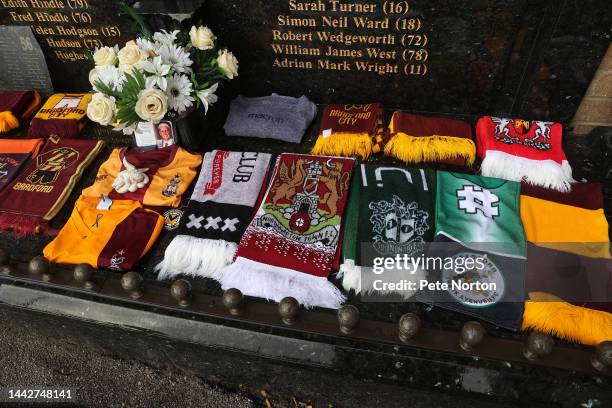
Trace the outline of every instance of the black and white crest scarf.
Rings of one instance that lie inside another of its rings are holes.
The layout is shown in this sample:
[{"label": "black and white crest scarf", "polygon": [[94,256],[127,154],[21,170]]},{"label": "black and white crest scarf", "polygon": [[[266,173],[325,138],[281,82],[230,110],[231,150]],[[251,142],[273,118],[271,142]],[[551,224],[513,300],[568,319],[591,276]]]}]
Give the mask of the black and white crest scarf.
[{"label": "black and white crest scarf", "polygon": [[247,226],[270,162],[271,154],[252,152],[231,152],[215,150],[205,154],[201,170],[191,198],[181,218],[177,235],[166,249],[164,259],[156,268],[160,280],[171,278],[179,274],[207,277],[214,277],[216,272],[232,262],[240,239]]}]

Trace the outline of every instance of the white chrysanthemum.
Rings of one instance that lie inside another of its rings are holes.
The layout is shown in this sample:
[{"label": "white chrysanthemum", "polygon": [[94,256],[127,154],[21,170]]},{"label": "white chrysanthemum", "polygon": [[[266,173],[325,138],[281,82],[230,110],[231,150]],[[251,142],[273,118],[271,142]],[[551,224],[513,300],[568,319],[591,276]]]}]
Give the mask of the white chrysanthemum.
[{"label": "white chrysanthemum", "polygon": [[[100,81],[110,87],[115,91],[121,92],[123,85],[124,80],[125,82],[125,77],[117,67],[109,65],[96,69],[96,79]],[[97,89],[94,84],[94,88]]]},{"label": "white chrysanthemum", "polygon": [[158,32],[154,33],[153,38],[153,40],[165,45],[173,45],[176,40],[177,36],[180,31],[176,30],[169,32],[163,29]]},{"label": "white chrysanthemum", "polygon": [[190,67],[193,63],[189,56],[189,53],[185,52],[183,48],[177,46],[171,45],[163,45],[158,52],[162,59],[165,64],[169,64],[175,72],[184,73],[190,73],[191,69]]},{"label": "white chrysanthemum", "polygon": [[168,98],[168,106],[179,113],[181,113],[193,105],[194,98],[192,94],[193,89],[192,84],[188,77],[184,75],[176,74],[167,78],[167,83],[166,94]]},{"label": "white chrysanthemum", "polygon": [[161,43],[153,42],[149,40],[141,38],[139,38],[135,41],[139,48],[146,52],[149,56],[152,56],[157,55],[158,51],[162,44]]},{"label": "white chrysanthemum", "polygon": [[209,106],[217,102],[218,98],[215,93],[218,87],[218,82],[206,89],[202,90],[196,92],[198,98],[199,98],[202,103],[205,109],[205,113],[207,113]]},{"label": "white chrysanthemum", "polygon": [[146,79],[146,88],[151,88],[156,85],[162,90],[166,90],[167,82],[166,75],[168,75],[171,68],[171,66],[163,63],[162,59],[159,55],[151,60],[147,60],[140,63],[140,68],[150,75]]}]

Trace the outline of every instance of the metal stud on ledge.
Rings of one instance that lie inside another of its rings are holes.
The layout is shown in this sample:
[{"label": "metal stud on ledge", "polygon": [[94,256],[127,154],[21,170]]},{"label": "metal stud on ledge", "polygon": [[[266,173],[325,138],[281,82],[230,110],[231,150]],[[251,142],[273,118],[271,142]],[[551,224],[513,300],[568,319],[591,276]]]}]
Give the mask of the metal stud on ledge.
[{"label": "metal stud on ledge", "polygon": [[295,298],[291,297],[284,297],[280,302],[278,306],[279,313],[281,316],[282,320],[285,325],[294,325],[296,321],[296,317],[298,313],[299,307],[299,302]]},{"label": "metal stud on ledge", "polygon": [[143,279],[141,275],[136,272],[130,271],[122,275],[121,281],[121,285],[124,290],[127,291],[132,299],[139,299],[143,293],[141,289]]},{"label": "metal stud on ledge", "polygon": [[475,321],[469,321],[464,324],[461,330],[460,335],[459,344],[462,349],[467,352],[471,352],[475,348],[483,342],[484,338],[486,332],[484,328],[479,322]]},{"label": "metal stud on ledge", "polygon": [[82,284],[84,288],[90,290],[94,288],[94,284],[92,280],[93,275],[95,271],[93,267],[88,264],[83,263],[78,265],[74,268],[74,279],[78,282]]},{"label": "metal stud on ledge", "polygon": [[5,249],[0,248],[0,274],[6,275],[10,275],[12,271],[12,269],[10,265],[10,256],[8,252],[9,251],[3,250]]},{"label": "metal stud on ledge", "polygon": [[351,334],[355,328],[358,324],[360,319],[359,310],[353,305],[345,305],[338,310],[338,319],[340,331],[344,334]]},{"label": "metal stud on ledge", "polygon": [[29,263],[29,272],[35,275],[40,275],[44,281],[50,281],[52,273],[52,268],[51,268],[48,260],[42,256],[33,257]]},{"label": "metal stud on ledge", "polygon": [[231,315],[238,315],[242,314],[242,304],[243,296],[242,292],[238,289],[234,288],[230,288],[223,293],[222,298],[222,302],[224,306],[228,309]]},{"label": "metal stud on ledge", "polygon": [[421,326],[421,321],[418,315],[411,313],[407,313],[402,315],[399,321],[399,339],[404,343],[409,343],[411,339],[417,335],[420,330]]},{"label": "metal stud on ledge", "polygon": [[188,307],[191,303],[191,295],[192,288],[190,282],[184,279],[178,279],[172,284],[170,289],[171,295],[178,303],[179,307]]},{"label": "metal stud on ledge", "polygon": [[533,361],[551,354],[553,349],[554,343],[552,337],[546,334],[539,332],[535,331],[530,333],[528,337],[524,348],[523,349],[523,354],[527,360]]},{"label": "metal stud on ledge", "polygon": [[593,367],[597,370],[601,372],[605,372],[609,370],[612,366],[612,341],[604,341],[597,345],[595,349],[595,354],[591,358],[591,362]]}]

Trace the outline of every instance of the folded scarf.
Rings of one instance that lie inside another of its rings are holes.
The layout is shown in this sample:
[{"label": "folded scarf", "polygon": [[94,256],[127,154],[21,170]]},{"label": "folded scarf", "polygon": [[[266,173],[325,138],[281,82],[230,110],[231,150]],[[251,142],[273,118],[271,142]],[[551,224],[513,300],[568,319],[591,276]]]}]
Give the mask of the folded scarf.
[{"label": "folded scarf", "polygon": [[382,150],[386,141],[384,133],[382,104],[378,103],[368,104],[328,105],[324,110],[318,138],[311,152],[313,154],[331,155],[353,157],[359,157],[363,160],[367,159],[372,153],[376,153]]},{"label": "folded scarf", "polygon": [[43,143],[43,139],[0,139],[0,191],[2,191],[14,178],[22,166],[31,156],[34,157],[36,156]]},{"label": "folded scarf", "polygon": [[256,214],[244,233],[238,248],[236,261],[219,272],[218,278],[223,289],[238,288],[245,294],[278,301],[287,296],[292,296],[306,307],[318,306],[338,309],[345,299],[341,292],[327,280],[338,252],[341,223],[348,192],[353,159],[283,153],[278,158],[271,180]]},{"label": "folded scarf", "polygon": [[103,194],[114,200],[119,199],[139,201],[146,206],[167,207],[176,207],[180,205],[182,196],[189,187],[196,176],[196,171],[202,160],[201,155],[190,153],[175,144],[161,149],[142,151],[138,148],[118,148],[113,150],[108,158],[99,168],[96,179],[93,185],[83,190],[82,195],[100,198]]},{"label": "folded scarf", "polygon": [[0,134],[5,133],[11,130],[16,129],[20,126],[20,121],[26,120],[31,117],[36,110],[40,107],[41,99],[40,94],[35,91],[27,91],[23,92],[6,92],[0,93]]},{"label": "folded scarf", "polygon": [[558,337],[588,345],[594,345],[612,339],[612,265],[608,232],[608,224],[604,214],[602,188],[599,183],[572,183],[571,192],[564,193],[523,184],[521,196],[521,214],[528,240],[534,244],[529,246],[527,288],[530,300],[526,302],[522,329],[535,329],[553,334]]},{"label": "folded scarf", "polygon": [[203,165],[190,200],[180,219],[178,234],[166,248],[164,259],[156,268],[159,280],[171,278],[179,274],[208,277],[214,277],[217,271],[231,263],[234,258],[239,241],[249,222],[270,162],[270,155],[265,153],[247,152],[231,152],[216,150],[204,155]]},{"label": "folded scarf", "polygon": [[60,210],[65,203],[76,183],[80,178],[84,170],[101,150],[105,144],[101,141],[64,139],[50,137],[38,156],[28,164],[12,183],[0,193],[0,230],[11,230],[16,234],[23,235],[41,232],[49,232],[48,223]]},{"label": "folded scarf", "polygon": [[317,107],[305,96],[298,98],[273,94],[269,96],[251,98],[239,96],[230,103],[230,110],[224,128],[226,136],[239,136],[276,139],[292,143],[300,143],[307,129],[317,114]]},{"label": "folded scarf", "polygon": [[46,138],[50,136],[58,136],[64,138],[77,138],[86,122],[86,112],[87,106],[91,100],[92,95],[88,93],[80,94],[65,94],[59,93],[50,96],[32,120],[28,132],[28,138]]},{"label": "folded scarf", "polygon": [[51,262],[67,264],[75,264],[86,263],[95,268],[106,268],[119,271],[128,271],[151,247],[158,237],[163,227],[163,217],[153,211],[142,208],[142,203],[130,200],[114,200],[109,209],[100,209],[98,205],[101,199],[81,196],[77,201],[68,221],[60,231],[53,241],[44,248],[43,255]]},{"label": "folded scarf", "polygon": [[545,187],[564,192],[569,191],[573,182],[572,171],[562,147],[562,135],[563,129],[561,123],[509,119],[486,116],[478,120],[477,127],[477,154],[482,160],[481,171],[482,175],[516,181],[523,181],[529,184]]},{"label": "folded scarf", "polygon": [[528,241],[544,247],[591,257],[610,258],[610,249],[608,231],[608,226],[603,207],[603,196],[601,183],[573,183],[570,192],[564,193],[548,189],[523,184],[521,194],[521,216]]},{"label": "folded scarf", "polygon": [[435,162],[462,166],[466,165],[471,166],[475,161],[476,149],[472,137],[471,125],[463,121],[409,114],[402,112],[394,112],[389,127],[389,133],[391,137],[385,148],[385,154],[396,158],[408,163]]},{"label": "folded scarf", "polygon": [[[422,267],[412,274],[408,271],[386,269],[382,275],[375,275],[366,254],[362,254],[362,249],[367,245],[371,254],[377,257],[393,257],[397,254],[419,257],[424,254],[426,243],[431,242],[434,235],[434,216],[435,206],[434,199],[435,173],[429,170],[400,168],[361,164],[354,174],[344,220],[342,255],[343,261],[339,272],[345,291],[353,290],[357,293],[386,295],[394,292],[387,291],[375,291],[372,284],[375,279],[382,279],[387,282],[399,282],[403,280],[410,280],[418,282],[426,277]],[[415,291],[403,290],[396,292],[404,299],[409,299]]]},{"label": "folded scarf", "polygon": [[[523,303],[525,296],[526,243],[519,213],[520,184],[504,180],[438,171],[437,175],[436,224],[436,236],[428,252],[428,257],[443,259],[442,265],[436,265],[428,271],[428,282],[446,282],[449,286],[448,290],[424,291],[418,293],[422,301],[489,321],[496,325],[513,330],[520,328],[523,312]],[[453,287],[452,283],[485,283],[491,286],[487,289]],[[472,259],[472,265],[468,266],[467,259]]]}]

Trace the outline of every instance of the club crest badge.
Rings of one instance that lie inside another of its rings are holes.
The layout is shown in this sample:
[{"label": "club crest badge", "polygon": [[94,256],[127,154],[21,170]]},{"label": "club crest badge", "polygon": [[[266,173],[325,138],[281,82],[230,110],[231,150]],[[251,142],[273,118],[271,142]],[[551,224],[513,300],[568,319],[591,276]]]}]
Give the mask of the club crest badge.
[{"label": "club crest badge", "polygon": [[427,222],[429,215],[426,211],[420,209],[416,202],[405,203],[402,199],[394,195],[391,201],[383,200],[369,203],[369,208],[372,212],[370,218],[374,235],[373,238],[373,246],[375,250],[382,254],[412,254],[423,249],[425,244],[423,236],[430,228]]},{"label": "club crest badge", "polygon": [[[488,257],[484,257],[484,268],[480,269],[472,269],[460,274],[454,269],[443,268],[442,273],[443,282],[449,282],[449,288],[446,292],[458,302],[466,306],[476,308],[481,308],[493,306],[503,298],[506,285],[504,277],[500,269]],[[483,259],[482,255],[471,252],[461,252],[454,255],[453,258],[462,258]],[[488,289],[464,289],[461,287],[474,287],[476,283],[480,283],[481,287]],[[456,285],[451,285],[452,281],[456,281]]]},{"label": "club crest badge", "polygon": [[54,183],[58,178],[61,172],[72,165],[78,160],[79,154],[74,148],[62,147],[60,148],[54,149],[40,155],[36,159],[37,168],[27,176],[26,180],[30,183],[37,184],[47,184]]},{"label": "club crest badge", "polygon": [[496,139],[501,142],[512,145],[516,144],[534,148],[543,151],[550,150],[551,146],[551,126],[555,122],[535,121],[529,121],[517,119],[511,119],[492,117],[491,119],[494,125],[494,134]]},{"label": "club crest badge", "polygon": [[117,251],[115,254],[114,253],[110,259],[110,264],[108,268],[114,270],[120,270],[124,269],[121,266],[126,259],[125,254],[125,250],[121,249],[123,250]]},{"label": "club crest badge", "polygon": [[180,175],[176,174],[166,187],[162,190],[162,195],[166,197],[170,197],[175,196],[178,194],[178,189],[181,182],[181,180]]},{"label": "club crest badge", "polygon": [[489,190],[476,185],[465,185],[463,188],[456,191],[456,195],[458,202],[458,208],[467,214],[471,214],[473,215],[479,213],[485,217],[493,219],[500,216],[500,198]]},{"label": "club crest badge", "polygon": [[343,164],[330,159],[324,162],[301,158],[296,160],[289,166],[283,162],[279,168],[278,179],[272,187],[270,195],[271,199],[267,204],[268,213],[258,218],[255,223],[260,227],[269,228],[282,235],[303,244],[319,242],[327,246],[333,246],[337,244],[338,238],[338,230],[332,224],[338,215],[340,201],[348,188],[349,173],[343,171]]},{"label": "club crest badge", "polygon": [[178,209],[170,209],[164,213],[164,229],[168,231],[175,230],[179,225],[183,212]]}]

